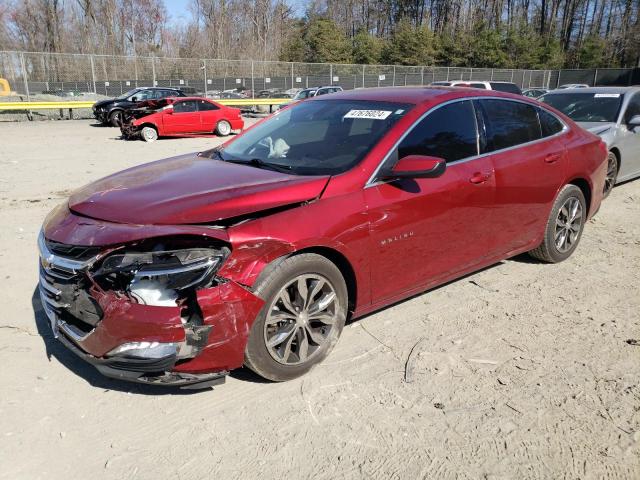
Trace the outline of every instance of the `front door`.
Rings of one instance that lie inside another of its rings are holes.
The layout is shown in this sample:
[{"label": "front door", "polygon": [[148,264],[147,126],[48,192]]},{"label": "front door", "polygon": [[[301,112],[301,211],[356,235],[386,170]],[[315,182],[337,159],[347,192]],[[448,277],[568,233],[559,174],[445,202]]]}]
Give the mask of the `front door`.
[{"label": "front door", "polygon": [[168,112],[163,115],[163,124],[165,134],[172,135],[178,134],[191,133],[200,131],[200,118],[196,100],[179,100],[174,103],[172,111]]},{"label": "front door", "polygon": [[372,296],[374,304],[395,299],[411,291],[416,291],[450,278],[483,262],[486,258],[487,247],[492,228],[488,222],[495,192],[495,177],[490,157],[478,157],[478,139],[475,112],[471,101],[465,100],[438,107],[421,120],[402,141],[386,162],[391,164],[407,155],[425,155],[443,158],[447,161],[447,169],[441,177],[380,182],[376,181],[365,188],[365,200],[370,221]]}]

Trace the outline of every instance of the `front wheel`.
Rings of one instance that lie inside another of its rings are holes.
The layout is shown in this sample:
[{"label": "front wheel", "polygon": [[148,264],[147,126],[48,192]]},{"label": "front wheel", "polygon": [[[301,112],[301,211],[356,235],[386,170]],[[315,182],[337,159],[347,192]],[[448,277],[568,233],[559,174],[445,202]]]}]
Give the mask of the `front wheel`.
[{"label": "front wheel", "polygon": [[116,110],[109,115],[109,122],[112,126],[116,127],[120,127],[122,123],[123,117],[123,112],[119,110]]},{"label": "front wheel", "polygon": [[158,139],[158,134],[157,130],[153,127],[149,126],[144,126],[141,131],[141,135],[142,139],[146,142],[152,142]]},{"label": "front wheel", "polygon": [[546,227],[543,242],[539,247],[529,252],[530,256],[549,263],[557,263],[566,259],[574,252],[580,240],[586,220],[586,201],[581,189],[574,185],[569,184],[564,186],[558,195],[551,211]]},{"label": "front wheel", "polygon": [[345,323],[348,300],[346,284],[338,268],[326,258],[315,254],[301,254],[286,259],[277,264],[265,277],[258,280],[253,292],[266,301],[252,327],[245,352],[245,365],[264,378],[274,381],[286,381],[303,375],[327,356],[337,342]]},{"label": "front wheel", "polygon": [[225,120],[220,120],[217,124],[215,131],[216,134],[220,136],[228,136],[231,132],[231,126],[229,122]]}]

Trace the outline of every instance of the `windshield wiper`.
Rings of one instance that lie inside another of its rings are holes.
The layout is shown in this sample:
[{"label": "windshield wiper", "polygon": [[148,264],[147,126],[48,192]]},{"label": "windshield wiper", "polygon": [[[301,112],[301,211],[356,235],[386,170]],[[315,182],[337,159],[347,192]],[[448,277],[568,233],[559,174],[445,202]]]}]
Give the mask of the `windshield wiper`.
[{"label": "windshield wiper", "polygon": [[258,158],[253,158],[249,160],[224,160],[233,163],[239,164],[250,165],[259,168],[269,169],[280,172],[285,173],[291,173],[292,166],[269,162],[264,161]]}]

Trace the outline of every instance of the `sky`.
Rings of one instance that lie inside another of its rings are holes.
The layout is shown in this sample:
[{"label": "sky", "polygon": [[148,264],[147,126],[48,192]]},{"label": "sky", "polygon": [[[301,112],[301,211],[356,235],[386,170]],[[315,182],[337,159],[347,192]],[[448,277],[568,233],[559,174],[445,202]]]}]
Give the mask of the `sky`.
[{"label": "sky", "polygon": [[[190,0],[163,0],[167,9],[169,16],[169,22],[175,24],[181,23],[188,20],[190,16],[190,13],[188,7]],[[290,0],[288,3],[294,6],[296,15],[300,16],[304,14],[306,4],[305,0]]]}]

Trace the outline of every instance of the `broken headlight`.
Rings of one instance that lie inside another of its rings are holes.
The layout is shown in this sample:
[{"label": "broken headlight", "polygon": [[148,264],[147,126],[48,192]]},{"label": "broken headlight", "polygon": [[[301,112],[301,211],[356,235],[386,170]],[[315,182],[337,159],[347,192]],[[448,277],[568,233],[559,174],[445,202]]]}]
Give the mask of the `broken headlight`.
[{"label": "broken headlight", "polygon": [[215,273],[228,254],[228,249],[198,248],[176,250],[164,250],[145,252],[127,252],[119,254],[113,254],[105,258],[95,276],[110,279],[114,289],[126,289],[138,302],[149,305],[168,306],[175,306],[181,291],[190,288],[205,287],[211,284]]}]

